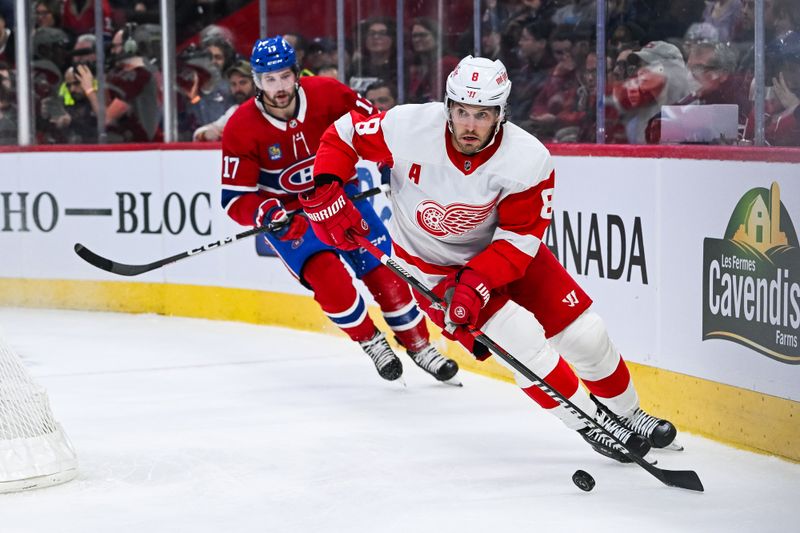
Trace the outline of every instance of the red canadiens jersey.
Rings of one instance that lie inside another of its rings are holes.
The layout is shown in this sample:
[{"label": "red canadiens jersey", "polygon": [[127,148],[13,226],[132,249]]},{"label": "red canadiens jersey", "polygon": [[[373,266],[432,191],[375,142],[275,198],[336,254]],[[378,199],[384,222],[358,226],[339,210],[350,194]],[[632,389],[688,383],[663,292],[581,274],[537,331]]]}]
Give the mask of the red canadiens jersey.
[{"label": "red canadiens jersey", "polygon": [[326,128],[338,118],[352,110],[365,114],[372,113],[372,106],[346,86],[334,79],[323,77],[302,77],[297,95],[297,108],[295,117],[287,121],[280,120],[266,113],[262,104],[254,98],[241,105],[226,124],[222,139],[222,206],[232,219],[243,225],[253,225],[256,209],[267,197],[278,197],[289,212],[300,208],[296,195],[313,187],[313,165],[320,138]]},{"label": "red canadiens jersey", "polygon": [[368,118],[352,113],[339,118],[324,135],[317,156],[314,173],[350,176],[359,156],[391,166],[392,237],[394,258],[430,287],[465,265],[481,273],[492,289],[501,286],[522,276],[539,248],[543,234],[552,217],[551,205],[554,183],[553,163],[548,151],[536,138],[511,123],[504,124],[491,144],[477,154],[466,156],[453,148],[443,103],[430,103],[418,105],[402,105]]}]

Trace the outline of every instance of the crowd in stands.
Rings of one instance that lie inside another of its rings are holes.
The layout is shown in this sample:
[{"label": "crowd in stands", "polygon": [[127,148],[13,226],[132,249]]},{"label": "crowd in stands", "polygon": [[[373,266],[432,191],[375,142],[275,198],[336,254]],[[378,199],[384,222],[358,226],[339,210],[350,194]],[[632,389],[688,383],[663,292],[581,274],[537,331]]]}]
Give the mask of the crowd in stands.
[{"label": "crowd in stands", "polygon": [[[606,24],[605,143],[689,142],[747,144],[755,137],[754,0],[608,0]],[[504,61],[512,81],[509,119],[546,142],[595,142],[597,135],[597,107],[596,0],[483,0],[480,13],[481,55]],[[327,35],[284,34],[296,49],[302,75],[322,75],[343,79],[381,110],[390,109],[401,95],[408,104],[441,100],[446,76],[463,56],[473,52],[472,26],[443,30],[432,18],[417,17],[405,22],[403,76],[397,76],[397,25],[391,18],[374,17],[360,22],[354,36],[345,43],[344,72],[340,72],[337,42]],[[38,0],[33,2],[32,64],[37,143],[97,143],[96,117],[98,109],[93,0]],[[192,39],[196,44],[182,47],[178,57],[178,117],[179,141],[217,141],[235,108],[255,93],[247,59],[237,55],[231,30],[213,23],[246,3],[242,1],[198,0],[175,2],[179,44]],[[141,1],[103,0],[103,31],[107,42],[105,112],[107,142],[148,142],[161,141],[163,85],[159,61],[161,41],[157,0]],[[800,0],[765,0],[766,62],[765,137],[772,146],[800,146]],[[16,144],[16,110],[12,0],[0,0],[0,144]],[[691,112],[711,109],[713,119],[698,123]],[[716,126],[724,122],[732,122],[733,135]],[[464,9],[472,10],[472,2],[464,2]]]}]

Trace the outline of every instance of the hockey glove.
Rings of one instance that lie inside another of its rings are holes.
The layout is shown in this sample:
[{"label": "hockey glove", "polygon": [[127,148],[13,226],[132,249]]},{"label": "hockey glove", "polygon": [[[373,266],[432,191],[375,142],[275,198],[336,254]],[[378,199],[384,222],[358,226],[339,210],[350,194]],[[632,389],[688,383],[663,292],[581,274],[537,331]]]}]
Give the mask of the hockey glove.
[{"label": "hockey glove", "polygon": [[270,230],[279,240],[286,241],[292,241],[300,238],[306,231],[308,227],[308,221],[303,215],[290,215],[279,200],[275,198],[270,198],[260,204],[256,212],[254,223],[258,227],[269,225],[271,229]]},{"label": "hockey glove", "polygon": [[446,331],[453,332],[457,326],[476,325],[480,311],[489,302],[490,292],[481,275],[474,270],[465,267],[452,277],[448,277],[445,286],[445,300],[449,303],[444,317]]},{"label": "hockey glove", "polygon": [[350,238],[350,233],[365,236],[369,234],[369,226],[352,202],[345,194],[340,183],[336,181],[320,186],[309,192],[300,194],[299,199],[307,215],[314,233],[324,244],[347,251],[356,250],[359,246]]}]

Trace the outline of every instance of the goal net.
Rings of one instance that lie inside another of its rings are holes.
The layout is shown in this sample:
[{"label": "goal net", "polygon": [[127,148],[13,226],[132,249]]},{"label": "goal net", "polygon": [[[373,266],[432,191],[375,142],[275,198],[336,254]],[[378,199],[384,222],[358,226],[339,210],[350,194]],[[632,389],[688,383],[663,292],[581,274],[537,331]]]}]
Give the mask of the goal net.
[{"label": "goal net", "polygon": [[53,416],[46,391],[32,380],[18,356],[0,335],[0,493],[28,490],[63,483],[72,479],[77,475],[77,458],[71,443]]}]

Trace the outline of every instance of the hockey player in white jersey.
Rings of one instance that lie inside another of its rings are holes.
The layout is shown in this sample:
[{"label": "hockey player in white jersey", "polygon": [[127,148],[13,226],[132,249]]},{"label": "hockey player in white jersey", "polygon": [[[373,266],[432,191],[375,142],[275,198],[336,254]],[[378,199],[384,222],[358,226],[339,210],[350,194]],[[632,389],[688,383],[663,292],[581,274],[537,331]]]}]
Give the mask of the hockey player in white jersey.
[{"label": "hockey player in white jersey", "polygon": [[[391,167],[393,258],[448,302],[447,311],[436,310],[421,294],[416,297],[431,319],[480,359],[490,356],[485,347],[476,344],[464,325],[474,325],[487,334],[636,453],[643,457],[651,447],[667,447],[677,435],[673,424],[642,411],[627,366],[609,338],[601,318],[590,308],[592,301],[541,241],[551,218],[555,173],[549,151],[534,137],[506,120],[506,102],[512,85],[502,62],[467,56],[447,78],[445,102],[399,106],[368,118],[352,112],[338,119],[323,135],[314,168],[316,188],[300,197],[316,234],[322,241],[342,249],[356,249],[351,234],[366,234],[368,226],[341,189],[360,157]],[[576,431],[599,452],[622,462],[629,462],[599,430],[590,428],[509,366],[524,393]],[[579,378],[592,395],[579,386]]]}]

